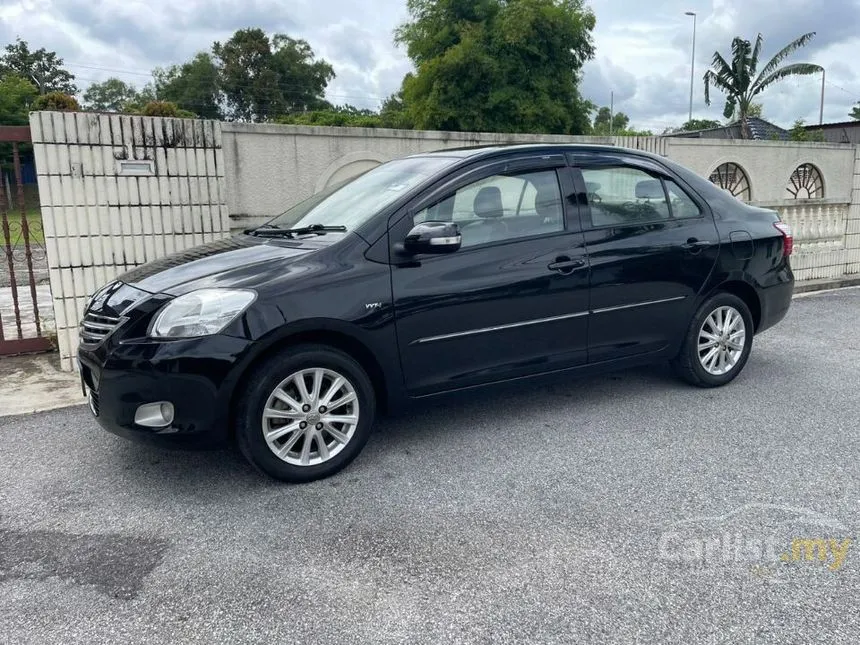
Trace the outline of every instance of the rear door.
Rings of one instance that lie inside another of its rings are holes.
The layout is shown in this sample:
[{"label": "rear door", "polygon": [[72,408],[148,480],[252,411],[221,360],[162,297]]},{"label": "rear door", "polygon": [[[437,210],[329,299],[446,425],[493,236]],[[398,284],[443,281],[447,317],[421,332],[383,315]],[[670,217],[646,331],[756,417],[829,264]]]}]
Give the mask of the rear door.
[{"label": "rear door", "polygon": [[[476,169],[423,197],[389,229],[392,248],[392,287],[399,347],[406,388],[414,396],[524,376],[583,364],[587,361],[588,271],[574,187],[563,154],[513,159]],[[460,225],[463,241],[462,249],[447,255],[427,255],[397,260],[397,248],[414,224],[424,221],[453,221]]]},{"label": "rear door", "polygon": [[591,317],[589,328],[589,362],[596,362],[664,351],[675,347],[679,343],[693,313],[697,298],[716,262],[719,252],[719,236],[710,209],[691,189],[661,166],[644,158],[607,153],[574,154],[570,155],[583,209],[584,238],[590,263]]}]

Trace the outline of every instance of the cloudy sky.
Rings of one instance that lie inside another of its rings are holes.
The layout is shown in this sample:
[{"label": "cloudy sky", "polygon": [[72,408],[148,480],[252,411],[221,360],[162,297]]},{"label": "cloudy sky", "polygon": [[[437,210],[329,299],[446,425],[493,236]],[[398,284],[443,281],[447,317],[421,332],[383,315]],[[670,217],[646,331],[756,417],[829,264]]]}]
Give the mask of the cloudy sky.
[{"label": "cloudy sky", "polygon": [[[374,108],[397,88],[411,64],[393,43],[392,30],[407,18],[405,0],[103,0],[0,0],[0,45],[20,36],[33,46],[57,51],[82,86],[114,75],[139,86],[145,84],[152,67],[184,61],[216,40],[225,40],[238,28],[253,26],[309,40],[315,51],[333,64],[338,77],[329,87],[329,100]],[[860,99],[860,0],[589,0],[598,20],[594,36],[598,55],[584,69],[583,94],[598,104],[608,104],[613,91],[616,108],[630,115],[633,126],[658,131],[685,122],[688,113],[692,21],[685,11],[697,12],[694,117],[720,119],[723,104],[718,95],[710,108],[704,104],[701,78],[715,49],[728,51],[732,37],[740,34],[752,40],[758,32],[764,33],[766,57],[802,32],[817,31],[815,40],[791,60],[819,63],[827,69],[824,121],[845,121],[851,106]],[[763,95],[764,117],[787,127],[797,118],[818,122],[821,81],[820,76],[786,80]]]}]

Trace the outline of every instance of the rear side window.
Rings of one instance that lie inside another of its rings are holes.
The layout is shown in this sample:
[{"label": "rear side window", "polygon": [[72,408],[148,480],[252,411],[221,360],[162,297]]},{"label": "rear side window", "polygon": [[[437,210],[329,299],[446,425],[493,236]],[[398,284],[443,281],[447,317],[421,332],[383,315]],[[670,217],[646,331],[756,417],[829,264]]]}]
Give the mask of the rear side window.
[{"label": "rear side window", "polygon": [[698,217],[702,214],[698,205],[672,180],[666,179],[664,181],[669,197],[672,215],[675,218],[691,218]]},{"label": "rear side window", "polygon": [[594,227],[633,225],[679,218],[698,217],[701,213],[699,207],[675,182],[652,175],[641,169],[629,167],[610,167],[606,168],[581,168],[586,187],[592,222]]}]

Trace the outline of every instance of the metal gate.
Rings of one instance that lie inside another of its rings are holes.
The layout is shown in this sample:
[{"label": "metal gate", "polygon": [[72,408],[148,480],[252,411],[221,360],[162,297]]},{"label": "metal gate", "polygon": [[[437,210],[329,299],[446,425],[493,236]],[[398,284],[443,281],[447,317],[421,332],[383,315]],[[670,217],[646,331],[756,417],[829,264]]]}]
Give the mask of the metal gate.
[{"label": "metal gate", "polygon": [[3,251],[0,266],[0,355],[44,351],[52,349],[45,313],[53,314],[48,284],[45,246],[34,183],[27,186],[32,194],[25,198],[25,185],[23,156],[27,154],[31,138],[29,126],[0,126],[0,219],[2,226],[0,237]]}]

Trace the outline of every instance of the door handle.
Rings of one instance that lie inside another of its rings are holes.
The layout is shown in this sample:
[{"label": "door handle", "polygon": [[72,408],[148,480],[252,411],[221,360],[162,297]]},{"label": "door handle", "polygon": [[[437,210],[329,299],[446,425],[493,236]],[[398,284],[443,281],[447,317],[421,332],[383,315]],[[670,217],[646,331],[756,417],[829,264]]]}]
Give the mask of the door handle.
[{"label": "door handle", "polygon": [[566,275],[571,273],[578,268],[585,266],[586,263],[584,258],[571,258],[568,256],[558,256],[553,263],[548,264],[549,269],[560,273]]},{"label": "door handle", "polygon": [[692,253],[697,253],[713,244],[709,241],[701,241],[695,238],[689,238],[686,243],[681,245],[681,248]]}]

